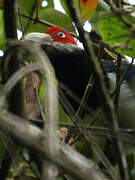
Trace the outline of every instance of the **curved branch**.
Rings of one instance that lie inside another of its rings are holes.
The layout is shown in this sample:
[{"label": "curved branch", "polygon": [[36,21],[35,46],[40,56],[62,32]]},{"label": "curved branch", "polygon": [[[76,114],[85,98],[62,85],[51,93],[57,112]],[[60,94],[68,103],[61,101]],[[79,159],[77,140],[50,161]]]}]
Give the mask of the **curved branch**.
[{"label": "curved branch", "polygon": [[92,160],[88,160],[83,156],[75,151],[70,147],[61,143],[59,145],[59,154],[56,155],[58,156],[52,157],[50,154],[47,149],[47,147],[43,148],[47,143],[47,139],[43,135],[42,131],[38,128],[36,126],[32,125],[26,121],[26,120],[18,116],[8,112],[1,110],[0,117],[0,128],[2,132],[15,138],[22,144],[27,146],[33,150],[33,149],[45,159],[47,158],[48,159],[53,163],[57,165],[68,173],[69,173],[74,176],[78,179],[89,180],[89,179],[100,180],[109,180],[108,178],[103,175],[98,167]]},{"label": "curved branch", "polygon": [[13,74],[11,78],[9,79],[1,90],[0,93],[0,100],[1,102],[1,98],[2,98],[8,95],[8,94],[16,84],[17,82],[23,78],[23,76],[32,71],[38,70],[39,68],[38,64],[36,63],[34,63],[27,66],[28,67],[23,67]]}]

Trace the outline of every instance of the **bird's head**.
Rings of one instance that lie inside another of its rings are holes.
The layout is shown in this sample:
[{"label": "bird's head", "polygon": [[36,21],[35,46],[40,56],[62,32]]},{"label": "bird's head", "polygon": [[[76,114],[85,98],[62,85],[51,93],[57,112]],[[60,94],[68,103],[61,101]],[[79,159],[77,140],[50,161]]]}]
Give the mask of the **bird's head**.
[{"label": "bird's head", "polygon": [[65,29],[58,27],[52,27],[50,28],[46,31],[44,33],[51,35],[51,36],[53,40],[53,41],[58,42],[64,43],[68,43],[72,44],[77,45],[76,41],[74,39]]},{"label": "bird's head", "polygon": [[47,41],[52,42],[57,42],[67,44],[77,45],[76,41],[75,40],[65,29],[58,27],[52,27],[50,28],[43,33],[39,33],[35,32],[33,33],[29,33],[26,37],[25,35],[25,40],[31,41],[34,42],[38,42],[42,43],[46,41],[47,43]]}]

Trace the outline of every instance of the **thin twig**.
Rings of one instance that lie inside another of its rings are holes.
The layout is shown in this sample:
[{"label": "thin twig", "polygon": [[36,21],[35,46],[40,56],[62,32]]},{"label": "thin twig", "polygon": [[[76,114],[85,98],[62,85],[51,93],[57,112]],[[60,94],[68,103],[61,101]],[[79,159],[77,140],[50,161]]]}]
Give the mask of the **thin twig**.
[{"label": "thin twig", "polygon": [[79,107],[76,113],[75,118],[76,120],[77,115],[79,117],[82,111],[83,106],[88,103],[87,102],[87,101],[89,97],[89,95],[92,90],[94,81],[93,78],[93,73],[90,78],[86,88],[83,96]]},{"label": "thin twig", "polygon": [[119,82],[117,83],[116,87],[112,93],[111,96],[113,97],[115,94],[116,92],[118,88],[119,90],[119,88],[124,80],[125,80],[134,62],[134,58],[132,58],[132,60],[128,67],[126,71],[123,75]]},{"label": "thin twig", "polygon": [[20,39],[23,39],[23,37],[25,34],[25,32],[23,23],[22,14],[21,16],[22,13],[21,12],[20,1],[18,1],[18,14],[21,28],[22,34],[22,38]]},{"label": "thin twig", "polygon": [[[122,61],[120,57],[119,56],[117,61],[117,65],[116,69],[117,67],[116,72],[116,88],[119,82],[120,82],[121,76],[121,67]],[[115,109],[117,113],[118,111],[119,97],[120,94],[120,85],[115,94],[114,101]]]}]

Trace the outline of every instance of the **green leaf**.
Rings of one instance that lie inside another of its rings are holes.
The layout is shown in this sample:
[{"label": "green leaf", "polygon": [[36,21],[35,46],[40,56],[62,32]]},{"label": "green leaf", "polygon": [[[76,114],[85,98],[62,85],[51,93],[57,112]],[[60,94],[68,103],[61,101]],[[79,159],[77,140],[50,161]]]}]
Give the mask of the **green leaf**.
[{"label": "green leaf", "polygon": [[[39,19],[43,20],[52,24],[56,26],[59,26],[64,28],[70,31],[73,31],[73,27],[72,22],[69,16],[67,16],[67,15],[60,12],[54,9],[50,8],[46,9],[45,9],[41,11],[40,11],[39,15]],[[34,25],[32,22],[27,32],[29,33],[32,32],[44,32],[47,28],[48,30],[49,26],[44,24],[36,23]]]},{"label": "green leaf", "polygon": [[[42,9],[47,8],[54,8],[54,4],[53,0],[41,0],[39,7],[40,8]],[[45,1],[47,2],[47,6],[45,7],[42,6],[42,2]]]},{"label": "green leaf", "polygon": [[99,0],[98,6],[97,6],[96,10],[90,20],[89,20],[92,25],[92,28],[98,33],[99,33],[98,30],[97,24],[98,24],[99,19],[103,18],[102,17],[102,13],[107,12],[112,14],[112,13],[109,6],[103,1],[101,0]]},{"label": "green leaf", "polygon": [[[59,113],[59,122],[63,123],[72,124],[72,122],[70,118],[67,114],[66,112],[65,114],[65,112],[60,104],[59,105],[58,111]],[[42,82],[41,81],[40,87],[39,96],[41,104],[45,103],[44,102],[45,94],[45,87],[44,87]]]},{"label": "green leaf", "polygon": [[79,152],[88,158],[91,158],[93,154],[92,149],[90,142],[87,141],[86,138],[82,137],[76,142],[75,143],[75,147],[77,150]]},{"label": "green leaf", "polygon": [[3,50],[5,46],[5,42],[4,31],[3,16],[3,12],[4,11],[0,10],[0,49]]},{"label": "green leaf", "polygon": [[40,1],[40,3],[38,3],[38,0],[37,0],[37,4],[35,0],[31,0],[27,1],[23,0],[20,0],[20,2],[21,12],[27,15],[30,15],[31,17],[32,14],[35,15],[37,7],[38,7],[38,11],[48,8],[54,8],[54,4],[52,0],[46,0],[48,4],[46,5],[48,6],[44,7],[42,6],[42,2],[43,0]]},{"label": "green leaf", "polygon": [[36,6],[38,6],[38,9],[39,11],[47,8],[54,8],[54,2],[51,0],[44,0],[47,2],[47,6],[43,7],[42,4],[43,0],[37,0],[37,4],[35,0],[30,0],[28,1],[24,0],[20,0],[20,5],[22,10],[23,7],[27,12],[28,15],[32,15],[31,14],[33,10],[35,11],[36,10]]},{"label": "green leaf", "polygon": [[[44,10],[48,8],[54,8],[54,2],[51,0],[46,0],[47,4],[48,3],[46,7],[44,7],[43,8],[42,3],[44,0],[30,0],[28,1],[20,0],[21,13],[35,18],[36,16],[37,8],[38,6],[38,13],[39,15],[41,10],[41,13],[43,9]],[[28,30],[27,29],[29,25],[29,23],[31,20],[27,18],[23,17],[22,16],[23,22],[24,30]],[[19,16],[18,17],[18,27],[21,31]]]},{"label": "green leaf", "polygon": [[[72,121],[65,111],[63,109],[61,105],[59,104],[58,110],[59,114],[59,122],[63,123],[72,124]],[[45,103],[45,88],[41,79],[39,94],[39,98],[42,105],[43,104]]]},{"label": "green leaf", "polygon": [[24,9],[26,10],[29,15],[30,15],[32,10],[35,6],[35,0],[30,0],[28,1],[24,0],[20,0],[20,4],[21,10]]},{"label": "green leaf", "polygon": [[[124,24],[120,19],[119,17],[113,15],[113,16],[102,19],[98,22],[98,29],[104,41],[110,45],[120,45],[117,49],[116,47],[116,51],[122,54],[123,55],[127,55],[131,57],[135,58],[135,41],[133,37],[131,35],[131,29]],[[130,22],[133,25],[135,21],[135,18],[134,18],[129,15],[124,15],[123,18],[124,18]],[[103,15],[105,15],[104,13]],[[107,17],[107,14],[106,15]]]},{"label": "green leaf", "polygon": [[62,107],[63,106],[59,105],[59,122],[69,124],[71,124],[69,125],[73,124],[72,120],[70,118],[67,114],[67,112],[66,114]]}]

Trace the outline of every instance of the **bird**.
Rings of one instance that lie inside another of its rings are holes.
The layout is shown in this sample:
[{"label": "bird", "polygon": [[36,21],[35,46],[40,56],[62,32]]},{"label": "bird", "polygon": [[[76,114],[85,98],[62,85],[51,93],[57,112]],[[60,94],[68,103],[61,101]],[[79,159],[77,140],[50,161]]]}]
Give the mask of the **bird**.
[{"label": "bird", "polygon": [[[79,47],[78,46],[76,40],[64,29],[60,27],[51,27],[43,33],[31,33],[26,35],[25,39],[34,43],[41,43],[41,48],[45,51],[49,58],[54,68],[56,76],[58,80],[60,88],[59,95],[61,99],[61,90],[71,106],[74,112],[76,113],[80,105],[90,78],[92,77],[92,87],[88,96],[87,101],[84,105],[84,113],[81,114],[82,117],[85,114],[90,117],[89,114],[94,114],[99,109],[103,107],[103,104],[101,100],[101,93],[97,83],[93,76],[93,70],[91,64],[91,62],[87,60],[85,50]],[[120,88],[119,105],[118,111],[117,115],[120,128],[135,129],[135,84],[135,64],[130,65],[130,64],[126,62],[122,62],[121,69],[121,78],[128,72],[121,84]],[[116,86],[116,66],[117,62],[114,60],[108,61],[110,60],[102,59],[99,62],[104,73],[104,78],[107,89],[110,94],[115,90]],[[97,123],[96,125],[105,126],[111,128],[111,123],[105,120],[103,120],[101,115],[102,122]],[[64,107],[65,110],[68,114],[68,108]],[[50,44],[44,43],[50,41]],[[67,93],[69,89],[70,93]]]}]

